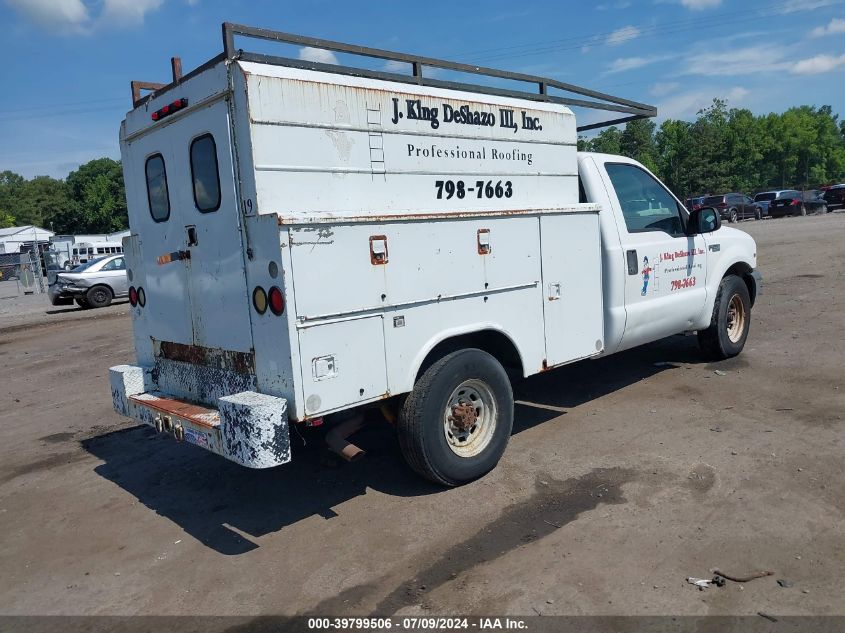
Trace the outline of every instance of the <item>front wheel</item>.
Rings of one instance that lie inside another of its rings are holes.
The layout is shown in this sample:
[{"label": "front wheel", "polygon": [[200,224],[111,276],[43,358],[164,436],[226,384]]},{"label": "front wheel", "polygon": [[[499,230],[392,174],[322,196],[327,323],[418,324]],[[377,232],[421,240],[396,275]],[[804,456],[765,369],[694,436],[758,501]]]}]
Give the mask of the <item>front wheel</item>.
[{"label": "front wheel", "polygon": [[479,478],[494,468],[504,452],[511,434],[513,421],[513,393],[505,370],[493,356],[479,349],[462,349],[445,356],[427,369],[417,382],[405,402],[399,415],[398,436],[401,449],[408,464],[419,474],[437,483],[448,486],[456,486]]},{"label": "front wheel", "polygon": [[759,208],[755,208],[754,215],[755,220],[762,220],[762,210]]},{"label": "front wheel", "polygon": [[750,328],[750,314],[751,304],[748,289],[742,279],[734,275],[727,275],[720,284],[714,307],[710,327],[697,333],[699,344],[706,357],[716,360],[723,360],[738,355],[744,347]]}]

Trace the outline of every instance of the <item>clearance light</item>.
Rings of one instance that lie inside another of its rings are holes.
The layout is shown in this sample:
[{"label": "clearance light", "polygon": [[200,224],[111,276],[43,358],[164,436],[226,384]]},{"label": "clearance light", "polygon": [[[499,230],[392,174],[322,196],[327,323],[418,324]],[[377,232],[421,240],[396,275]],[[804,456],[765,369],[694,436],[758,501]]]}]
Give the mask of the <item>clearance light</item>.
[{"label": "clearance light", "polygon": [[154,121],[158,121],[171,114],[187,107],[188,103],[188,98],[181,98],[166,105],[151,114],[151,119]]},{"label": "clearance light", "polygon": [[277,287],[273,286],[269,292],[269,306],[274,315],[280,316],[284,311],[285,303],[281,290]]},{"label": "clearance light", "polygon": [[129,292],[129,300],[132,307],[135,307],[138,303],[138,293],[135,287],[130,287]]},{"label": "clearance light", "polygon": [[262,287],[259,286],[254,289],[252,296],[253,304],[256,310],[259,314],[263,314],[266,312],[268,305],[267,295]]},{"label": "clearance light", "polygon": [[138,303],[142,308],[145,306],[146,302],[146,297],[144,289],[140,286],[137,290]]}]

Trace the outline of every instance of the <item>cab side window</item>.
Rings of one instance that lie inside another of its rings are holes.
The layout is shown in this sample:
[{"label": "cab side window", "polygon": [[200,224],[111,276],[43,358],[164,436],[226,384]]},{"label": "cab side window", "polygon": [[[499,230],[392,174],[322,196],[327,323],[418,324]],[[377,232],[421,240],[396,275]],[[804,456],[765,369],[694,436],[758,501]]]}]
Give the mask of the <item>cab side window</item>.
[{"label": "cab side window", "polygon": [[147,159],[145,166],[145,171],[149,208],[152,219],[156,222],[163,222],[169,220],[170,210],[169,193],[168,188],[165,164],[164,160],[161,154],[154,154]]},{"label": "cab side window", "polygon": [[221,197],[219,175],[215,141],[211,134],[206,134],[193,139],[190,148],[190,159],[194,200],[196,207],[200,212],[205,213],[213,212],[219,209],[221,202]]},{"label": "cab side window", "polygon": [[644,170],[634,165],[621,163],[606,164],[606,169],[613,185],[619,201],[628,232],[630,233],[662,231],[673,236],[685,235],[684,224],[685,214],[681,207],[670,193],[654,178]]}]

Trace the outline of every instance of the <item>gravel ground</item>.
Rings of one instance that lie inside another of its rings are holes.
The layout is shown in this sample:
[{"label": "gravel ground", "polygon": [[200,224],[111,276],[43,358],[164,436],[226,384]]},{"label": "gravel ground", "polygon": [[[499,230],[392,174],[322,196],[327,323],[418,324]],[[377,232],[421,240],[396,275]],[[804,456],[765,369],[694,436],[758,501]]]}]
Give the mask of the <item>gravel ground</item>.
[{"label": "gravel ground", "polygon": [[[639,615],[845,614],[845,474],[843,470],[845,314],[842,310],[845,214],[740,224],[757,238],[765,291],[754,308],[752,330],[743,355],[715,365],[700,361],[694,337],[677,337],[601,360],[583,362],[536,377],[519,386],[514,436],[500,466],[483,480],[446,491],[421,481],[405,468],[389,428],[375,424],[357,436],[368,457],[352,465],[327,456],[317,432],[294,436],[294,461],[272,471],[250,471],[127,422],[111,411],[107,367],[132,360],[130,325],[124,305],[101,311],[35,309],[0,313],[1,416],[0,441],[0,613],[9,614],[520,614]],[[684,579],[709,576],[716,567],[732,575],[771,569],[771,577],[699,591]]]}]

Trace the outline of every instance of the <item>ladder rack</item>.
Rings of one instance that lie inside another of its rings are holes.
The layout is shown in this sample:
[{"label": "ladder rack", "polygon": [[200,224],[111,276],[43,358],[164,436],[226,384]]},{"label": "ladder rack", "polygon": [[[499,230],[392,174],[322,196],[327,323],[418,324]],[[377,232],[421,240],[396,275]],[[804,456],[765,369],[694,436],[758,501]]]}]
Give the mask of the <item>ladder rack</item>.
[{"label": "ladder rack", "polygon": [[[178,75],[174,64],[173,83],[166,85],[132,81],[133,105],[137,107],[145,102],[153,95],[175,85],[223,59],[240,60],[412,84],[554,103],[615,113],[622,116],[601,122],[577,127],[579,132],[656,116],[657,110],[652,106],[549,78],[367,47],[225,22],[222,27],[224,53],[183,77],[180,64]],[[411,70],[410,74],[384,71],[249,52],[235,46],[235,37],[256,39],[408,64]],[[462,81],[449,81],[423,75],[424,67],[530,84],[524,88],[502,88]],[[550,90],[561,91],[581,98],[559,94],[550,94]],[[153,90],[151,94],[140,97],[140,90]]]}]

